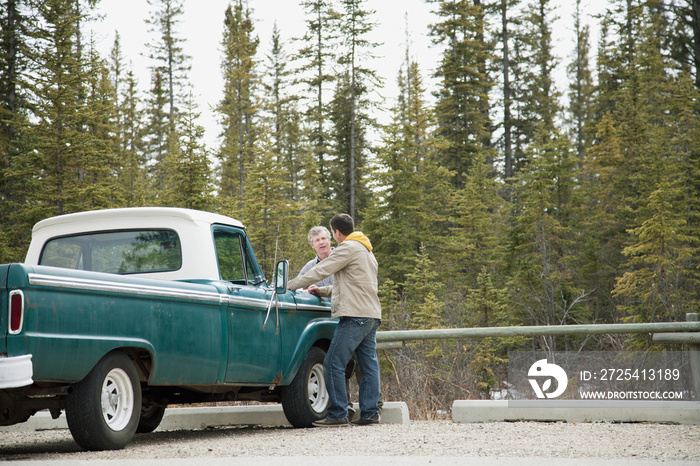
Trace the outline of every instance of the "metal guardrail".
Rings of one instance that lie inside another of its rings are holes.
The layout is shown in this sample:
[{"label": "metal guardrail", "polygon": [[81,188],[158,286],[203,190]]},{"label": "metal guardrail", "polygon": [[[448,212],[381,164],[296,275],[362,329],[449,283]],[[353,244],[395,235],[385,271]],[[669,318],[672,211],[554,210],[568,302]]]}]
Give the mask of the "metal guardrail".
[{"label": "metal guardrail", "polygon": [[651,333],[654,343],[675,344],[687,344],[695,393],[700,397],[700,324],[697,313],[687,313],[685,322],[635,323],[629,324],[593,324],[571,325],[491,327],[442,329],[402,330],[378,331],[376,337],[378,350],[387,349],[400,349],[406,341],[444,339],[532,336],[592,335],[609,334],[630,334]]},{"label": "metal guardrail", "polygon": [[604,334],[659,333],[688,332],[700,332],[700,322],[665,322],[663,323],[604,324],[563,325],[543,326],[480,327],[476,328],[435,329],[413,330],[400,330],[378,331],[376,338],[378,343],[393,342],[403,342],[413,340],[500,337],[531,336],[591,335]]}]

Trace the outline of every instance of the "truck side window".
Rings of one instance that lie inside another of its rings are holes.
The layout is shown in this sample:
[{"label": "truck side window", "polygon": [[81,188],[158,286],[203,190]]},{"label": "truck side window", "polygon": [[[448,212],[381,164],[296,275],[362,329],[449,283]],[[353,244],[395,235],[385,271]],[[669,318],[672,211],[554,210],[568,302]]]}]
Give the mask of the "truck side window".
[{"label": "truck side window", "polygon": [[241,284],[246,284],[246,268],[244,262],[244,256],[241,241],[241,235],[230,231],[216,229],[214,232],[214,239],[219,270],[220,278],[223,280]]},{"label": "truck side window", "polygon": [[40,257],[39,264],[66,268],[114,273],[140,273],[170,271],[179,269],[183,263],[180,242],[177,233],[171,230],[124,230],[89,233],[55,238],[47,242]]}]

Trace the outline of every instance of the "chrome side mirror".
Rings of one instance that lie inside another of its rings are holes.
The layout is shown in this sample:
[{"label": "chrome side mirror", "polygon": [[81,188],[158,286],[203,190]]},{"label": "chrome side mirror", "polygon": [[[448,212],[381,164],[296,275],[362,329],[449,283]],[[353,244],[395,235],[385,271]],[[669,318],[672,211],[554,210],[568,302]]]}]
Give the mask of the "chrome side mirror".
[{"label": "chrome side mirror", "polygon": [[281,294],[286,293],[287,289],[288,278],[289,270],[289,262],[286,260],[282,260],[277,263],[275,279],[275,289],[276,293]]}]

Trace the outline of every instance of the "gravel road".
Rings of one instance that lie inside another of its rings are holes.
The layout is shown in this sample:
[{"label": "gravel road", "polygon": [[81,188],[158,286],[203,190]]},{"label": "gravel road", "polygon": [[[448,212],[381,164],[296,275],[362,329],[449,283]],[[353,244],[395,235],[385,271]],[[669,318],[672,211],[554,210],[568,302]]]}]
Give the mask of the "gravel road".
[{"label": "gravel road", "polygon": [[700,426],[648,424],[518,422],[508,423],[454,423],[450,421],[411,421],[411,424],[383,424],[374,426],[306,429],[255,427],[231,427],[200,430],[160,431],[139,435],[124,450],[105,452],[84,452],[75,444],[67,429],[36,432],[0,432],[0,462],[16,460],[33,462],[52,460],[74,461],[89,460],[243,457],[278,456],[349,456],[502,457],[584,458],[642,460],[661,462],[700,462]]}]

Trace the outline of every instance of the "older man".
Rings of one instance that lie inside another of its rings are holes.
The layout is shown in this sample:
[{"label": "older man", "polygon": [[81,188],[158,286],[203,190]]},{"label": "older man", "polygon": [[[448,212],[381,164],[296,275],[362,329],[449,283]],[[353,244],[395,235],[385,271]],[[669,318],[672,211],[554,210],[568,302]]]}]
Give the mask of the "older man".
[{"label": "older man", "polygon": [[[331,235],[328,229],[322,226],[317,226],[312,228],[311,228],[308,234],[308,241],[312,249],[316,252],[317,256],[306,263],[306,264],[300,271],[299,276],[304,275],[315,266],[330,255],[334,248],[331,247]],[[332,275],[315,283],[315,285],[320,287],[327,286],[331,286],[333,283],[333,277]]]},{"label": "older man", "polygon": [[[340,319],[324,361],[324,377],[329,397],[329,404],[327,418],[314,422],[315,427],[348,426],[348,403],[345,379],[345,368],[355,352],[360,370],[363,376],[359,386],[360,419],[354,420],[353,424],[362,425],[378,424],[380,420],[378,401],[380,392],[379,365],[376,353],[376,333],[381,321],[381,308],[378,296],[377,265],[369,239],[361,232],[355,232],[353,218],[346,214],[337,214],[329,221],[333,236],[338,245],[332,255],[313,268],[306,274],[289,281],[288,288],[293,289],[307,286],[310,293],[331,298],[331,317]],[[332,274],[335,278],[333,286],[319,287],[312,284]]]}]

